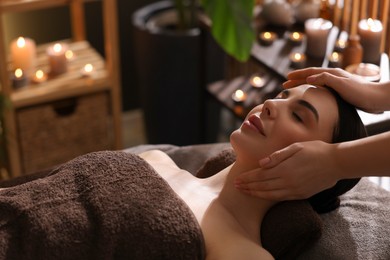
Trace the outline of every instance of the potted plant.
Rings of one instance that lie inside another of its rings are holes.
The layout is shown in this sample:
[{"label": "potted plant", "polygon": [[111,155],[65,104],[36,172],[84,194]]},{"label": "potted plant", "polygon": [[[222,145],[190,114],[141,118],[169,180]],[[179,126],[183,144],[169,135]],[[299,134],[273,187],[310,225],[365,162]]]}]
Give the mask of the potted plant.
[{"label": "potted plant", "polygon": [[[242,62],[248,58],[254,37],[254,32],[252,28],[252,13],[254,5],[253,0],[231,1],[204,0],[200,3],[195,0],[176,0],[174,1],[160,1],[146,6],[136,11],[133,16],[135,48],[134,52],[138,78],[135,80],[139,87],[147,135],[149,143],[169,143],[179,145],[184,145],[205,142],[209,141],[202,130],[207,129],[214,129],[207,123],[214,122],[215,126],[217,119],[205,119],[205,108],[204,87],[206,83],[223,78],[224,54],[214,54],[220,52],[208,39],[207,32],[199,27],[199,15],[204,12],[210,17],[212,37],[226,52]],[[219,74],[219,78],[214,75]]]},{"label": "potted plant", "polygon": [[198,0],[174,0],[178,19],[178,30],[184,30],[196,27],[198,23],[197,19],[199,10],[199,6],[203,8],[205,12],[211,20],[211,31],[214,38],[227,53],[240,61],[246,61],[249,57],[252,44],[255,38],[255,34],[252,26],[253,20],[253,12],[255,0],[229,1],[205,0],[196,1]]}]

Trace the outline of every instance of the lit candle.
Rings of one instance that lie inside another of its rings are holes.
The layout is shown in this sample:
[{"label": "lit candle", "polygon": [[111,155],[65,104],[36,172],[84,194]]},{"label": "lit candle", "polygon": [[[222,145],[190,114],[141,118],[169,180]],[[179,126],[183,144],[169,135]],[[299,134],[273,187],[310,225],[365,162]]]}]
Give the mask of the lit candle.
[{"label": "lit candle", "polygon": [[271,45],[277,37],[276,34],[277,33],[269,32],[268,31],[266,32],[261,33],[259,37],[260,39],[261,44],[267,46]]},{"label": "lit candle", "polygon": [[33,80],[33,82],[38,84],[41,83],[45,82],[47,79],[48,78],[46,73],[42,70],[37,70],[35,73],[35,74],[32,80]]},{"label": "lit candle", "polygon": [[346,45],[346,41],[342,39],[338,39],[335,44],[334,49],[334,51],[338,52],[342,52],[345,49]]},{"label": "lit candle", "polygon": [[94,69],[93,65],[88,63],[89,64],[87,64],[82,68],[81,73],[84,77],[88,77],[92,76],[93,72],[94,74]]},{"label": "lit candle", "polygon": [[18,68],[17,68],[14,73],[12,79],[13,87],[15,88],[19,88],[24,86],[28,84],[28,77],[25,76],[25,74],[22,69]]},{"label": "lit candle", "polygon": [[342,55],[340,53],[336,52],[332,52],[332,54],[330,54],[328,58],[329,62],[329,67],[331,67],[336,68],[341,67],[341,61]]},{"label": "lit candle", "polygon": [[48,48],[47,51],[50,67],[50,72],[53,76],[61,74],[67,72],[68,66],[67,61],[68,61],[65,54],[68,49],[67,45],[62,43],[56,43]]},{"label": "lit candle", "polygon": [[240,89],[237,90],[233,93],[232,98],[236,104],[241,104],[246,100],[247,96],[247,94],[243,91]]},{"label": "lit candle", "polygon": [[262,77],[258,75],[255,75],[251,77],[250,82],[251,86],[256,88],[260,88],[264,86],[265,85],[265,81]]},{"label": "lit candle", "polygon": [[383,28],[382,23],[378,20],[374,20],[370,18],[366,19],[360,21],[358,27],[358,33],[360,37],[360,42],[362,46],[363,50],[363,61],[370,63],[379,63],[381,54],[380,53],[380,48],[382,36]]},{"label": "lit candle", "polygon": [[68,50],[65,52],[65,56],[68,61],[70,61],[74,60],[75,56],[73,51],[72,50]]},{"label": "lit candle", "polygon": [[28,75],[32,75],[35,69],[36,57],[36,47],[35,43],[32,39],[20,37],[12,42],[10,48],[10,52],[12,60],[12,66],[14,70],[19,68],[23,71]]},{"label": "lit candle", "polygon": [[300,45],[302,43],[304,36],[302,33],[298,32],[293,32],[289,34],[289,42],[293,45]]},{"label": "lit candle", "polygon": [[314,18],[308,19],[305,23],[305,29],[307,41],[307,46],[306,53],[311,56],[317,58],[324,58],[326,53],[328,35],[332,27],[332,22],[325,20],[321,18]]},{"label": "lit candle", "polygon": [[292,53],[290,56],[291,67],[298,68],[303,68],[305,65],[306,61],[306,57],[303,53],[295,52],[296,53]]}]

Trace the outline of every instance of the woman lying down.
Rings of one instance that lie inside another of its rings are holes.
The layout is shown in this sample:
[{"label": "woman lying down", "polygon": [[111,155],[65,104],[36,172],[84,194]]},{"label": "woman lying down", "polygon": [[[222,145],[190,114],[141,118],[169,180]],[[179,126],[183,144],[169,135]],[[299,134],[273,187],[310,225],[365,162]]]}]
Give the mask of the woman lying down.
[{"label": "woman lying down", "polygon": [[[278,201],[268,201],[242,194],[234,187],[234,179],[240,174],[258,167],[258,160],[265,157],[275,151],[296,142],[315,140],[321,140],[325,142],[341,142],[361,138],[366,135],[364,127],[355,109],[344,101],[336,94],[325,88],[308,85],[302,85],[295,88],[283,91],[274,99],[266,101],[249,112],[241,127],[231,134],[230,141],[236,155],[235,163],[211,177],[204,179],[198,179],[191,174],[177,167],[175,163],[163,152],[155,150],[146,152],[140,155],[166,180],[171,187],[189,207],[195,215],[201,227],[205,241],[207,259],[273,259],[272,255],[263,248],[260,238],[261,221],[266,213]],[[324,212],[331,210],[331,202],[338,196],[352,188],[358,181],[357,179],[339,181],[333,188],[316,195],[310,201],[314,209]]]},{"label": "woman lying down", "polygon": [[[247,116],[241,127],[231,134],[231,143],[236,156],[236,162],[209,178],[200,179],[181,169],[162,151],[148,151],[139,156],[119,151],[106,151],[88,154],[76,158],[55,169],[49,176],[9,188],[0,190],[0,259],[204,259],[268,259],[274,258],[263,247],[260,238],[260,227],[265,214],[278,201],[267,201],[241,193],[234,187],[234,180],[239,174],[258,167],[258,160],[294,142],[318,139],[328,142],[341,142],[365,137],[364,127],[355,109],[326,88],[303,85],[292,89],[284,90],[276,98],[254,108]],[[319,213],[334,209],[334,200],[355,185],[358,179],[339,181],[333,188],[309,198],[311,204]]]}]

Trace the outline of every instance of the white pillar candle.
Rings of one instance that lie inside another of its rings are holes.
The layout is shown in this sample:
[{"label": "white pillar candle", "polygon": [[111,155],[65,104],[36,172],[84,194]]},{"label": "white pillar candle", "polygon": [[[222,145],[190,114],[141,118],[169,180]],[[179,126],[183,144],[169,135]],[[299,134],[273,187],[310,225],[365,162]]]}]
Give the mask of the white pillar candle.
[{"label": "white pillar candle", "polygon": [[360,21],[358,25],[358,33],[360,37],[360,42],[362,46],[363,50],[363,61],[370,63],[379,63],[380,59],[380,48],[382,36],[383,28],[382,23],[378,20],[374,20],[370,18],[366,19]]},{"label": "white pillar candle", "polygon": [[68,60],[65,55],[67,50],[68,50],[68,46],[66,44],[60,43],[56,43],[48,48],[47,50],[47,54],[49,59],[50,70],[50,74],[54,76],[57,75],[67,72],[68,67],[67,64]]},{"label": "white pillar candle", "polygon": [[31,75],[34,73],[36,64],[36,44],[32,39],[21,37],[17,39],[12,41],[10,47],[10,51],[12,62],[12,66],[13,70],[20,69],[26,73],[24,74]]},{"label": "white pillar candle", "polygon": [[305,23],[305,28],[307,43],[306,53],[310,56],[317,58],[324,58],[326,53],[328,35],[332,27],[332,22],[325,20],[321,18],[314,18],[312,19],[308,19]]}]

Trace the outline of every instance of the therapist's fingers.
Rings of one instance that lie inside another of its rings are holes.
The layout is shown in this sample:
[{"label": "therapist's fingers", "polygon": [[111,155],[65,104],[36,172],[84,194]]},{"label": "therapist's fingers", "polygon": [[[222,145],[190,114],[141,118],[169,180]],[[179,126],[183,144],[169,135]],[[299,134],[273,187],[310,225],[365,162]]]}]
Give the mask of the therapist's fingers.
[{"label": "therapist's fingers", "polygon": [[297,70],[291,72],[287,75],[287,79],[291,80],[304,79],[312,75],[314,75],[326,72],[334,75],[339,76],[345,75],[346,72],[344,70],[337,68],[325,68],[315,67],[311,67],[309,68],[308,68]]},{"label": "therapist's fingers", "polygon": [[[293,144],[288,146],[271,154],[271,155],[259,161],[259,163],[260,167],[265,168],[270,168],[274,167],[292,156],[298,152],[303,149],[304,146],[300,143],[295,143]],[[277,176],[272,176],[275,177]]]},{"label": "therapist's fingers", "polygon": [[273,201],[295,200],[302,199],[302,196],[291,194],[288,190],[282,189],[278,189],[280,190],[269,190],[265,191],[261,190],[239,190],[242,192],[248,195],[257,197]]},{"label": "therapist's fingers", "polygon": [[326,85],[336,90],[337,91],[341,90],[346,87],[344,86],[350,82],[345,80],[347,79],[343,76],[337,76],[327,72],[322,73],[310,76],[306,79],[307,83],[315,85]]},{"label": "therapist's fingers", "polygon": [[282,84],[282,87],[285,89],[293,88],[300,85],[308,83],[306,82],[306,78],[302,78],[304,79],[300,79],[288,80]]}]

